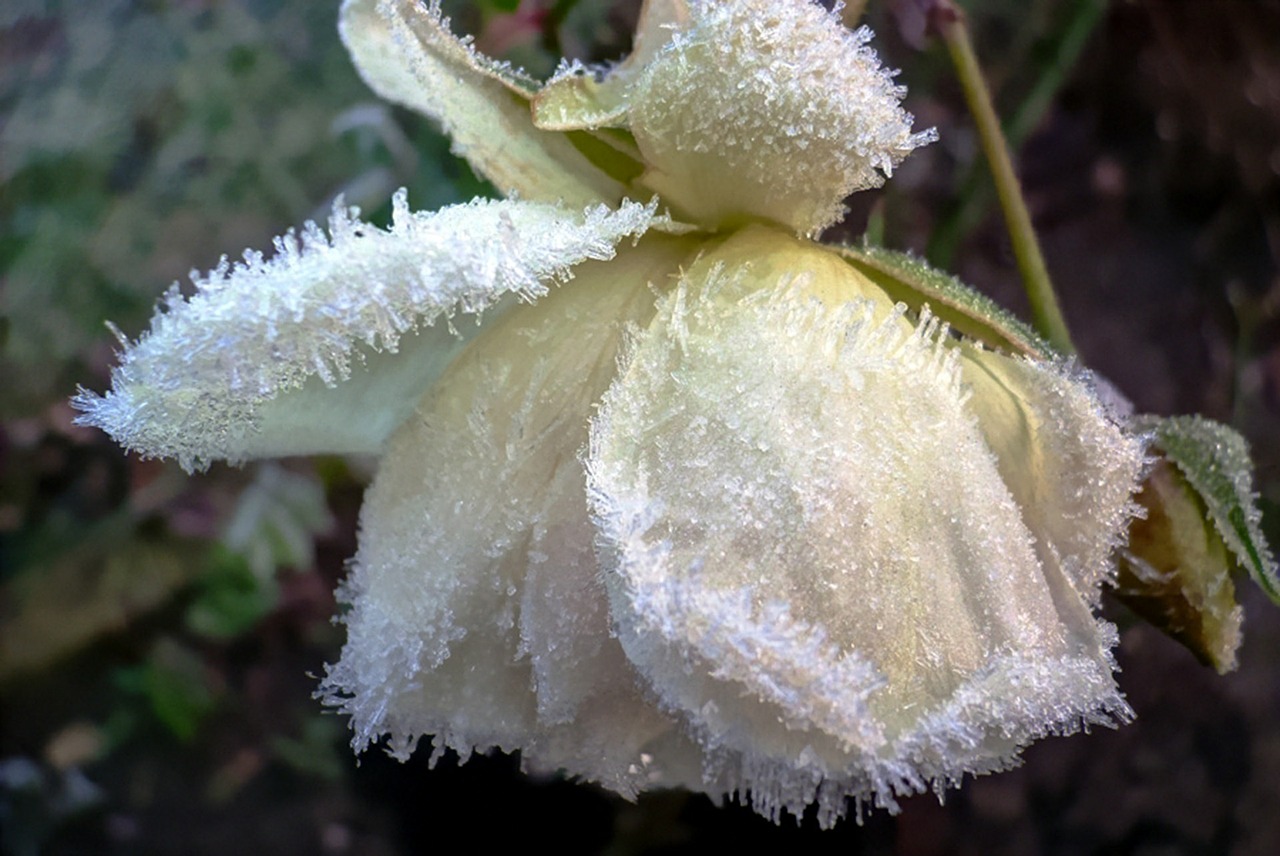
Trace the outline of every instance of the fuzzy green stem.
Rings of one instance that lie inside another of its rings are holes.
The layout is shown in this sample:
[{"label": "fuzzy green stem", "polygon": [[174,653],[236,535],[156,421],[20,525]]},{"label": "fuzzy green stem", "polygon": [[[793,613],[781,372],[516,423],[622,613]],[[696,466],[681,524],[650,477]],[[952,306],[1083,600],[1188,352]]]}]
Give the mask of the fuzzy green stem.
[{"label": "fuzzy green stem", "polygon": [[963,12],[949,0],[938,0],[933,8],[932,23],[948,49],[969,109],[973,117],[987,162],[990,168],[1036,328],[1057,349],[1067,354],[1075,351],[1052,285],[1000,124],[976,58]]}]

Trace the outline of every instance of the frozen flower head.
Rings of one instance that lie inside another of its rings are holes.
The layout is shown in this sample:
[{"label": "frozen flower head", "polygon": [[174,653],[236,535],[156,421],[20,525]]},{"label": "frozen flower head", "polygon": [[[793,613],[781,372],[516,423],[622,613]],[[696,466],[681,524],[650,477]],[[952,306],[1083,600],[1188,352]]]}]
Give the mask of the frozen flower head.
[{"label": "frozen flower head", "polygon": [[821,246],[803,238],[839,218],[846,193],[875,185],[929,133],[913,133],[898,90],[859,34],[808,0],[646,3],[632,57],[607,71],[567,65],[544,88],[479,55],[451,33],[435,5],[347,0],[342,32],[359,68],[378,93],[438,118],[469,162],[512,197],[419,214],[398,197],[391,228],[378,229],[337,208],[327,233],[313,226],[281,239],[270,261],[254,253],[198,279],[194,298],[172,294],[148,333],[124,351],[107,395],[79,397],[83,418],[142,454],[173,456],[186,466],[290,453],[377,452],[382,461],[362,514],[359,550],[343,592],[349,641],[323,681],[323,698],[350,715],[357,750],[381,741],[402,758],[429,736],[436,752],[519,751],[528,770],[566,772],[627,795],[671,785],[745,799],[770,818],[814,807],[828,825],[856,802],[896,808],[895,798],[1008,767],[1031,740],[1131,715],[1112,678],[1114,630],[1093,615],[1142,463],[1141,445],[1112,419],[1085,375],[953,281],[935,276],[924,292],[889,274],[907,259]]}]

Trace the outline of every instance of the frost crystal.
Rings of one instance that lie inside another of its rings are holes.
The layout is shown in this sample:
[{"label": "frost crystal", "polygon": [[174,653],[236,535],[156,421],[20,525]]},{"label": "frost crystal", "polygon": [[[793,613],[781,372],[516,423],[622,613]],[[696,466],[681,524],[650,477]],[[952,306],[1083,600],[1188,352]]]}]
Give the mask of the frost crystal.
[{"label": "frost crystal", "polygon": [[[820,785],[890,807],[894,796],[1008,765],[1012,751],[1037,737],[1130,715],[1111,678],[1111,628],[1092,619],[1084,590],[1057,565],[1038,561],[1028,519],[1062,509],[1017,505],[996,464],[962,385],[958,354],[927,319],[914,329],[850,269],[833,281],[821,251],[786,247],[787,239],[748,231],[692,268],[635,345],[593,424],[589,482],[603,540],[611,606],[623,649],[658,694],[661,706],[686,720],[709,757],[732,756],[729,790],[751,791],[757,810],[799,812],[821,799]],[[1125,509],[1142,453],[1094,409],[1087,420],[1098,434],[1108,434],[1115,481],[1126,485],[1107,512]],[[751,253],[788,258],[789,276],[771,281],[743,260]],[[1074,461],[1069,447],[1044,449],[1053,472]],[[1101,462],[1084,461],[1085,479],[1097,478]],[[1107,556],[1087,554],[1098,574]]]}]

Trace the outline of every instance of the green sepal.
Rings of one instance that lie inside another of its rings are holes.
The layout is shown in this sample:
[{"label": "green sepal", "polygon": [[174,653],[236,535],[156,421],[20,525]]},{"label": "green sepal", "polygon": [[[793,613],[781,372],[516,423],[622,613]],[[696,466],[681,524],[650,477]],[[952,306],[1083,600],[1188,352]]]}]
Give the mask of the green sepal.
[{"label": "green sepal", "polygon": [[1176,466],[1163,458],[1156,462],[1135,499],[1147,512],[1130,523],[1128,545],[1119,552],[1119,567],[1114,594],[1134,612],[1188,648],[1203,663],[1224,674],[1236,668],[1236,655],[1241,639],[1242,611],[1237,603],[1230,570],[1233,563],[1225,543],[1207,514],[1205,502]]},{"label": "green sepal", "polygon": [[1280,605],[1280,581],[1277,577],[1276,563],[1261,528],[1261,514],[1257,507],[1252,478],[1252,464],[1247,443],[1242,436],[1226,425],[1198,416],[1180,416],[1171,418],[1145,417],[1135,421],[1134,429],[1153,434],[1153,447],[1174,464],[1203,501],[1206,514],[1239,566],[1243,567],[1275,604]]},{"label": "green sepal", "polygon": [[878,247],[842,247],[835,248],[850,264],[875,282],[894,300],[903,303],[916,313],[926,304],[935,316],[947,323],[958,333],[993,348],[1016,354],[1044,359],[1057,356],[1056,350],[1029,326],[990,299],[951,275],[933,268],[915,256]]}]

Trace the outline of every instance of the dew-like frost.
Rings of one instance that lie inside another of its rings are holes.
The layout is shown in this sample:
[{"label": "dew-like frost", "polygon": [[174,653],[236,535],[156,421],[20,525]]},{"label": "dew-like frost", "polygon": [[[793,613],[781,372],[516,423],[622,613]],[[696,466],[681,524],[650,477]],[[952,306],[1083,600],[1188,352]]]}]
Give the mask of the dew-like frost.
[{"label": "dew-like frost", "polygon": [[436,752],[450,747],[466,758],[472,751],[521,750],[526,768],[551,772],[561,768],[629,795],[654,784],[682,785],[698,770],[698,757],[674,722],[647,703],[621,648],[610,633],[607,598],[597,572],[580,450],[586,444],[588,414],[614,374],[619,344],[628,325],[649,323],[655,297],[690,246],[681,240],[653,237],[606,265],[585,265],[576,280],[532,307],[517,307],[472,342],[392,439],[363,509],[360,546],[346,590],[348,643],[323,683],[328,700],[351,714],[357,750],[387,735],[396,754],[407,754],[421,736],[434,735]]},{"label": "dew-like frost", "polygon": [[475,51],[470,39],[453,35],[437,0],[345,0],[339,29],[361,77],[382,97],[407,106],[439,122],[452,141],[454,151],[504,192],[530,200],[581,206],[600,201],[615,203],[623,196],[621,185],[593,166],[564,136],[540,130],[533,125],[528,102],[535,84],[524,75]]},{"label": "dew-like frost", "polygon": [[1129,500],[1143,469],[1145,457],[1142,439],[1124,430],[1095,394],[1089,374],[1067,362],[1025,360],[994,353],[966,344],[962,349],[961,372],[972,394],[971,410],[996,456],[999,470],[1036,541],[1037,552],[1045,565],[1059,565],[1085,600],[1096,608],[1103,584],[1114,581],[1115,567],[1111,552],[1125,539],[1126,523],[1136,510]]}]

